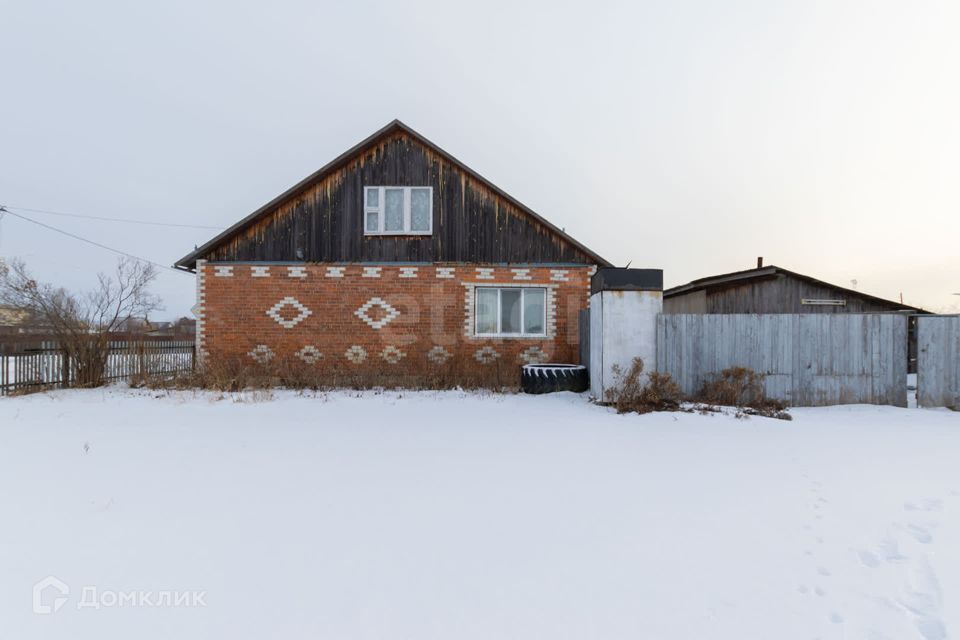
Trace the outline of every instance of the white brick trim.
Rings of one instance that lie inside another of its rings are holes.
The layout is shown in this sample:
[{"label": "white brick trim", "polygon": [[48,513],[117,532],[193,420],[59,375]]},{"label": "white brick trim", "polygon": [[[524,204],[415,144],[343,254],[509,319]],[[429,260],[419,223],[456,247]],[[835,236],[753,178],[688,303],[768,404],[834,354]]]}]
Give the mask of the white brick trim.
[{"label": "white brick trim", "polygon": [[204,335],[206,323],[205,298],[205,284],[207,260],[197,260],[195,268],[196,272],[196,303],[194,307],[194,314],[196,318],[195,354],[197,359],[198,364],[202,364],[206,355],[204,340]]},{"label": "white brick trim", "polygon": [[494,280],[494,268],[477,267],[475,270],[476,275],[476,279],[483,280]]},{"label": "white brick trim", "polygon": [[514,280],[532,280],[532,276],[530,274],[530,268],[515,268],[510,271],[512,271]]},{"label": "white brick trim", "polygon": [[399,278],[417,278],[418,271],[418,267],[399,267]]},{"label": "white brick trim", "polygon": [[288,269],[288,277],[293,278],[305,279],[307,277],[306,266],[291,266],[286,269]]},{"label": "white brick trim", "polygon": [[214,273],[214,277],[232,277],[234,274],[234,266],[230,265],[213,265]]},{"label": "white brick trim", "polygon": [[436,267],[436,277],[439,279],[451,279],[455,277],[455,267]]},{"label": "white brick trim", "polygon": [[362,277],[367,278],[381,278],[382,267],[371,267],[363,267]]},{"label": "white brick trim", "polygon": [[251,277],[270,277],[270,266],[257,265],[259,266],[251,266]]},{"label": "white brick trim", "polygon": [[325,277],[330,278],[343,278],[346,267],[342,266],[332,266],[326,268]]}]

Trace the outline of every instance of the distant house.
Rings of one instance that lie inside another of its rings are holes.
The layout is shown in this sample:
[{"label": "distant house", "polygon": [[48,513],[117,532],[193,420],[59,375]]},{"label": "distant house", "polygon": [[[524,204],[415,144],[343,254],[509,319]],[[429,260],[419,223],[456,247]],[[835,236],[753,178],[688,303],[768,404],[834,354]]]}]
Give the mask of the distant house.
[{"label": "distant house", "polygon": [[176,267],[197,273],[197,345],[200,358],[257,367],[305,368],[330,381],[373,383],[392,381],[415,385],[475,383],[496,385],[516,381],[523,362],[578,362],[578,313],[587,306],[592,273],[608,262],[403,123],[396,120],[177,262]]},{"label": "distant house", "polygon": [[53,330],[47,325],[40,322],[28,311],[24,309],[8,305],[0,305],[0,335],[10,336],[15,335],[23,335],[27,334],[32,335],[49,334]]},{"label": "distant house", "polygon": [[761,258],[758,268],[702,278],[664,291],[664,313],[725,314],[787,314],[810,313],[928,313],[919,308],[888,300],[829,283],[776,266],[763,266]]}]

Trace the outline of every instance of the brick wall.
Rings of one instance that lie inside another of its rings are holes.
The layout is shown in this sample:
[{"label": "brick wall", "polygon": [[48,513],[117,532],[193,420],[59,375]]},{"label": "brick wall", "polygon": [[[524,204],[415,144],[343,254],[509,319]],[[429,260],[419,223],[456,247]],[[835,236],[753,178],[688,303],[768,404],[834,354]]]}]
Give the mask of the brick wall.
[{"label": "brick wall", "polygon": [[[288,369],[307,370],[333,385],[372,385],[447,386],[455,384],[493,386],[516,385],[522,362],[578,362],[578,312],[588,305],[590,277],[596,268],[589,266],[556,267],[434,264],[429,265],[209,263],[201,261],[197,263],[198,303],[198,351],[210,362],[231,362],[281,373]],[[475,286],[543,287],[547,289],[547,337],[490,337],[474,336],[473,310]]]}]

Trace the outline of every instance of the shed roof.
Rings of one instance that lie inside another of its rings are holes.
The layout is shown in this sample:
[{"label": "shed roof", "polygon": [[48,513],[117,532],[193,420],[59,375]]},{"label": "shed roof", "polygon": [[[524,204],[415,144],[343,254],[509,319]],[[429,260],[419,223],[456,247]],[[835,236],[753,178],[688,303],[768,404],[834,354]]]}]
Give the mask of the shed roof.
[{"label": "shed roof", "polygon": [[664,291],[663,296],[667,298],[719,286],[729,285],[774,278],[779,275],[783,275],[805,281],[818,286],[827,287],[843,293],[876,303],[887,305],[898,310],[925,313],[930,313],[920,308],[889,300],[830,283],[774,265],[762,267],[712,276],[694,280],[686,284],[673,287]]},{"label": "shed roof", "polygon": [[333,172],[353,160],[387,136],[399,132],[406,134],[481,183],[487,188],[505,200],[596,261],[599,266],[611,266],[611,263],[554,225],[426,138],[396,118],[391,122],[275,198],[176,262],[174,266],[181,269],[192,270],[197,260],[257,221],[269,215],[284,202],[301,194]]}]

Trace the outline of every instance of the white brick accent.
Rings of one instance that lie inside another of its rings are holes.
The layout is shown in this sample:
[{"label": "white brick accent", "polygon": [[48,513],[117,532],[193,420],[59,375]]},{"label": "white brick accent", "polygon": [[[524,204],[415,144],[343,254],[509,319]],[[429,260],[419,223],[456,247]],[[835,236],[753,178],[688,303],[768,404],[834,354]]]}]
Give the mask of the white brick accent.
[{"label": "white brick accent", "polygon": [[204,342],[204,333],[206,324],[205,313],[205,275],[207,260],[197,260],[195,268],[196,272],[196,303],[193,308],[193,312],[196,318],[196,326],[195,347],[198,364],[202,363],[206,354]]},{"label": "white brick accent", "polygon": [[513,280],[532,280],[529,268],[515,268],[510,270],[513,272]]},{"label": "white brick accent", "polygon": [[213,268],[215,277],[232,277],[234,274],[234,266],[230,265],[214,265]]},{"label": "white brick accent", "polygon": [[550,279],[553,281],[565,282],[569,281],[568,275],[568,271],[564,269],[551,269],[551,275]]},{"label": "white brick accent", "polygon": [[399,277],[402,278],[417,278],[418,267],[400,267],[399,272],[400,270]]},{"label": "white brick accent", "polygon": [[451,279],[455,277],[455,267],[436,267],[436,277],[439,279]]},{"label": "white brick accent", "polygon": [[481,364],[488,364],[493,362],[501,356],[496,350],[489,346],[484,346],[476,351],[474,354],[474,358]]},{"label": "white brick accent", "polygon": [[[289,329],[294,327],[309,316],[312,315],[312,311],[293,297],[287,296],[278,302],[265,312],[266,314],[273,319],[284,328]],[[285,319],[279,312],[287,305],[293,306],[298,311],[297,315],[289,319]]]},{"label": "white brick accent", "polygon": [[251,266],[251,273],[252,277],[270,277],[270,266]]},{"label": "white brick accent", "polygon": [[334,266],[332,267],[327,267],[325,276],[329,278],[343,278],[346,267],[338,266]]},{"label": "white brick accent", "polygon": [[436,345],[430,349],[427,355],[428,360],[438,365],[442,365],[446,360],[454,355],[442,346]]},{"label": "white brick accent", "polygon": [[289,266],[288,269],[288,276],[291,278],[297,278],[304,279],[307,277],[306,268],[305,266]]},{"label": "white brick accent", "polygon": [[[399,316],[400,312],[380,297],[373,297],[356,310],[354,314],[372,328],[378,330],[385,326]],[[384,311],[385,315],[379,319],[375,320],[369,317],[366,313],[374,306],[378,306]]]},{"label": "white brick accent", "polygon": [[547,362],[550,356],[538,346],[531,346],[525,350],[519,355],[519,359],[526,364],[541,364]]},{"label": "white brick accent", "polygon": [[385,361],[391,364],[397,364],[402,358],[406,356],[406,353],[396,347],[391,345],[384,348],[380,355]]},{"label": "white brick accent", "polygon": [[295,355],[307,364],[314,364],[325,357],[314,345],[306,345],[295,353]]},{"label": "white brick accent", "polygon": [[476,270],[476,278],[484,280],[493,280],[494,278],[493,271],[494,273],[494,268],[481,268],[477,267]]},{"label": "white brick accent", "polygon": [[248,355],[257,362],[264,365],[270,362],[275,355],[272,349],[268,346],[263,344],[259,344],[246,354]]},{"label": "white brick accent", "polygon": [[359,364],[366,360],[367,356],[366,350],[362,346],[354,345],[347,349],[344,355],[352,364]]},{"label": "white brick accent", "polygon": [[382,267],[363,267],[362,277],[367,278],[380,278],[381,276]]}]

